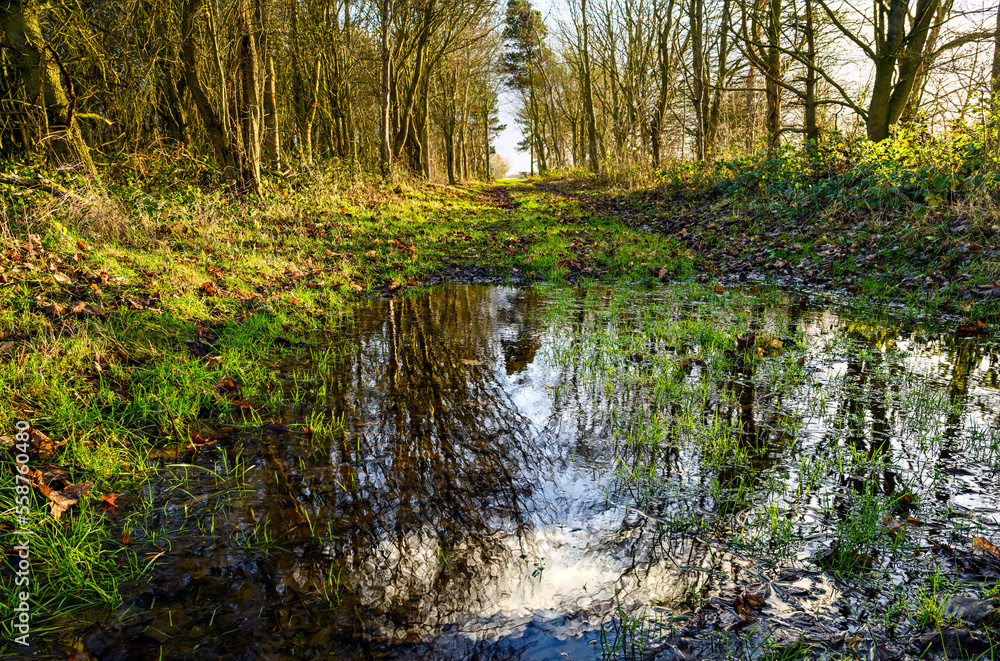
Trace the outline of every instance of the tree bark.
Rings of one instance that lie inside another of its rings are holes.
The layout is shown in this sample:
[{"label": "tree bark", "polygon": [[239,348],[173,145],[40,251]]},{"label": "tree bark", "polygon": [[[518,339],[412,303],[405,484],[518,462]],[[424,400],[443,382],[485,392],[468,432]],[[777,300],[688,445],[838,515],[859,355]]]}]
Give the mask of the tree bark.
[{"label": "tree bark", "polygon": [[3,31],[4,46],[9,50],[12,62],[22,78],[28,103],[38,109],[42,124],[41,136],[47,152],[57,167],[74,169],[90,177],[95,177],[97,172],[75,116],[76,98],[73,83],[54,50],[46,43],[42,26],[44,9],[42,4],[33,0],[8,0],[8,4],[0,12],[0,21]]},{"label": "tree bark", "polygon": [[392,155],[390,149],[389,100],[390,76],[389,24],[392,8],[392,0],[383,0],[381,15],[381,58],[382,62],[381,77],[381,114],[380,137],[380,166],[383,178],[388,180]]},{"label": "tree bark", "polygon": [[814,154],[817,148],[820,135],[817,119],[817,107],[816,94],[817,74],[815,66],[816,55],[812,0],[805,0],[806,24],[806,56],[808,61],[805,85],[804,114],[804,125],[807,150],[810,154]]},{"label": "tree bark", "polygon": [[867,136],[875,143],[888,137],[890,128],[900,117],[912,92],[932,18],[936,13],[940,0],[918,0],[910,30],[906,31],[906,21],[909,9],[907,0],[890,0],[888,12],[883,16],[880,9],[879,26],[885,25],[885,31],[876,30],[876,52],[874,81],[866,125]]},{"label": "tree bark", "polygon": [[[222,118],[212,105],[202,86],[197,69],[197,53],[194,34],[194,18],[203,5],[205,0],[188,0],[184,5],[181,30],[182,38],[181,58],[184,65],[185,79],[209,139],[213,146],[217,162],[227,180],[234,181],[238,178],[236,161],[228,128],[223,122]],[[226,100],[223,96],[221,103],[225,107]]]},{"label": "tree bark", "polygon": [[242,81],[242,100],[241,116],[243,152],[241,162],[241,173],[245,189],[254,195],[259,195],[262,189],[261,172],[261,104],[258,85],[259,75],[259,62],[253,28],[253,19],[249,0],[239,0],[238,8],[240,24],[239,46]]},{"label": "tree bark", "polygon": [[601,170],[601,166],[597,143],[596,119],[594,109],[592,89],[592,78],[590,66],[589,45],[589,26],[587,16],[586,0],[581,0],[581,9],[583,28],[583,48],[582,57],[584,84],[584,102],[587,121],[588,149],[588,158],[592,172],[599,174]]},{"label": "tree bark", "polygon": [[276,169],[281,169],[280,137],[277,101],[275,66],[273,56],[268,55],[267,77],[264,96],[265,130],[266,151],[269,164]]},{"label": "tree bark", "polygon": [[994,39],[994,46],[991,70],[991,91],[994,109],[1000,101],[1000,3],[998,3]]}]

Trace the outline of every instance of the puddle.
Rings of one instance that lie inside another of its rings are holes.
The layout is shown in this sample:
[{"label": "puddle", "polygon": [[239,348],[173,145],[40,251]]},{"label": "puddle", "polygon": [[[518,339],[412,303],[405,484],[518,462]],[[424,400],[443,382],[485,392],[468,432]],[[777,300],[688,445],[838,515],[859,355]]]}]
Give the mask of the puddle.
[{"label": "puddle", "polygon": [[[963,339],[918,324],[780,293],[715,295],[698,290],[515,289],[473,285],[437,287],[415,296],[360,305],[336,334],[292,353],[279,365],[286,408],[269,429],[205,429],[221,441],[198,454],[169,459],[163,475],[136,495],[132,544],[156,561],[148,583],[129,587],[122,608],[79,630],[75,645],[98,658],[574,659],[627,658],[754,658],[780,649],[884,659],[914,656],[929,625],[917,621],[951,596],[986,597],[1000,575],[1000,558],[973,548],[975,537],[1000,542],[998,345],[984,338]],[[736,333],[756,336],[746,352],[735,348]]]}]

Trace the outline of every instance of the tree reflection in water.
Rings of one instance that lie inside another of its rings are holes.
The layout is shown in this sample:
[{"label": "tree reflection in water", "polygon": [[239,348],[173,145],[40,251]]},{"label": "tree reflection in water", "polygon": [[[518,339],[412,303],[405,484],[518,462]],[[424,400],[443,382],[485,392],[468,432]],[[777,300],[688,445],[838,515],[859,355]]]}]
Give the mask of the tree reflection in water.
[{"label": "tree reflection in water", "polygon": [[[791,476],[806,455],[863,457],[866,461],[840,473],[835,465],[801,496],[801,533],[828,540],[832,517],[845,517],[852,494],[870,486],[889,496],[917,480],[900,472],[923,457],[938,462],[940,475],[968,451],[970,419],[984,430],[997,423],[998,412],[976,393],[996,391],[995,349],[979,340],[918,340],[910,329],[851,323],[832,312],[769,304],[751,307],[752,331],[803,336],[807,348],[835,339],[847,349],[819,361],[812,378],[823,397],[808,396],[797,383],[782,383],[778,355],[752,360],[716,351],[716,361],[683,361],[696,351],[665,336],[641,336],[645,357],[606,351],[645,322],[632,303],[617,308],[612,291],[567,289],[555,321],[541,319],[553,296],[485,286],[439,287],[415,296],[359,305],[335,340],[348,349],[333,361],[302,355],[288,359],[284,381],[300,392],[278,419],[297,433],[246,435],[246,452],[257,465],[235,497],[223,491],[208,473],[186,473],[181,491],[162,483],[149,485],[148,500],[162,502],[145,523],[169,538],[168,558],[124,609],[143,613],[142,619],[120,627],[98,657],[113,658],[114,644],[134,658],[154,658],[163,644],[173,658],[226,658],[233,648],[276,659],[304,650],[350,658],[555,658],[562,652],[594,659],[596,630],[618,601],[681,613],[719,595],[732,600],[749,561],[725,552],[724,541],[761,511],[755,499],[780,469]],[[311,435],[298,433],[316,414],[343,420],[343,426]],[[694,307],[665,306],[656,313],[684,324],[699,313]],[[715,425],[728,443],[711,452],[698,435]],[[711,528],[692,533],[684,522],[689,514],[714,520]],[[216,447],[198,460],[216,470],[222,458]],[[832,494],[832,513],[815,510],[823,493]],[[886,354],[892,343],[911,345],[913,354]],[[669,395],[655,397],[665,367]],[[192,522],[214,531],[212,536],[192,534]],[[941,365],[940,373],[925,379],[928,364]],[[559,348],[567,360],[544,360]],[[253,537],[266,525],[270,538]],[[939,399],[920,400],[927,389]]]}]

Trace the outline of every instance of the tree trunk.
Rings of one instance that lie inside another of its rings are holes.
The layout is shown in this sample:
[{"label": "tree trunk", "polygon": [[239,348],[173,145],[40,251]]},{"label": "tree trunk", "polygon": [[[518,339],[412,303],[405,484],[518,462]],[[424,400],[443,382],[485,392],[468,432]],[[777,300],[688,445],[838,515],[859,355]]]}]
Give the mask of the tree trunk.
[{"label": "tree trunk", "polygon": [[728,39],[730,24],[730,0],[724,0],[720,30],[716,83],[712,95],[711,109],[708,115],[708,121],[706,133],[706,155],[709,160],[714,160],[718,129],[721,123],[721,112],[725,91],[726,80],[728,73],[727,63],[729,51]]},{"label": "tree trunk", "polygon": [[381,57],[382,61],[381,82],[381,113],[380,136],[380,166],[383,178],[388,179],[390,171],[391,158],[390,143],[389,108],[390,64],[389,42],[388,37],[391,12],[391,0],[383,0],[381,16]]},{"label": "tree trunk", "polygon": [[242,82],[241,116],[240,114],[243,151],[241,162],[241,173],[245,189],[254,195],[259,195],[262,189],[261,172],[261,105],[258,86],[259,74],[259,63],[253,27],[253,19],[249,0],[239,0],[238,8],[240,24],[239,47]]},{"label": "tree trunk", "polygon": [[273,56],[268,55],[267,77],[264,95],[265,129],[266,151],[269,164],[276,169],[280,169],[281,165],[280,142],[279,122],[278,118],[275,67]]},{"label": "tree trunk", "polygon": [[673,18],[674,0],[669,0],[664,16],[659,24],[657,39],[657,52],[659,72],[659,87],[657,101],[651,116],[651,146],[654,165],[658,166],[662,165],[662,140],[663,122],[666,115],[671,85],[673,85],[671,59],[670,42],[673,26]]},{"label": "tree trunk", "polygon": [[[202,87],[197,68],[197,55],[194,32],[194,17],[204,4],[204,0],[190,0],[184,4],[181,29],[182,39],[181,59],[183,63],[186,82],[214,150],[217,162],[227,180],[234,181],[239,178],[229,130],[223,120],[224,116],[215,110]],[[220,103],[223,109],[228,100],[223,97]]]},{"label": "tree trunk", "polygon": [[994,46],[991,73],[991,91],[994,109],[1000,101],[1000,2],[998,4],[994,40]]},{"label": "tree trunk", "polygon": [[768,37],[766,85],[768,146],[769,151],[775,151],[780,145],[781,115],[781,89],[777,81],[781,75],[781,54],[779,50],[781,11],[781,0],[770,0],[767,31]]},{"label": "tree trunk", "polygon": [[583,26],[583,47],[582,58],[584,82],[584,103],[587,122],[588,148],[588,156],[591,171],[597,174],[601,171],[601,167],[597,143],[596,119],[593,105],[592,84],[592,79],[590,67],[589,46],[589,28],[587,16],[586,0],[581,0],[581,10]]},{"label": "tree trunk", "polygon": [[46,44],[42,27],[43,5],[33,0],[9,0],[8,5],[0,13],[5,47],[9,49],[10,56],[23,81],[28,103],[38,108],[42,125],[41,136],[49,155],[57,167],[73,168],[90,177],[95,177],[97,172],[75,117],[76,97],[72,81],[55,52]]},{"label": "tree trunk", "polygon": [[820,134],[817,122],[817,107],[816,94],[817,74],[815,66],[816,51],[813,18],[812,0],[805,0],[807,56],[808,61],[805,85],[804,112],[804,122],[807,150],[810,154],[814,154],[817,148]]},{"label": "tree trunk", "polygon": [[867,135],[873,141],[878,142],[888,137],[890,128],[900,117],[908,101],[914,85],[928,33],[929,24],[936,13],[940,0],[919,0],[910,31],[905,33],[905,25],[908,12],[908,0],[890,0],[889,9],[885,19],[885,29],[884,36],[876,34],[877,45],[874,82],[866,125]]},{"label": "tree trunk", "polygon": [[706,78],[703,45],[703,24],[704,0],[690,0],[688,8],[691,33],[692,63],[693,67],[692,78],[692,100],[695,112],[696,130],[695,134],[697,159],[702,162],[706,160],[708,151],[706,143],[707,126],[708,96],[709,92]]}]

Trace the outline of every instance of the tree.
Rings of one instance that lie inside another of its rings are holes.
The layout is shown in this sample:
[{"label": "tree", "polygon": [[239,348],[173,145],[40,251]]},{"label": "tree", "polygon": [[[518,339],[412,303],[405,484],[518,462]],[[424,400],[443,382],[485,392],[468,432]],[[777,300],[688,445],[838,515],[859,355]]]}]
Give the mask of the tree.
[{"label": "tree", "polygon": [[76,113],[77,95],[73,81],[57,52],[46,39],[47,5],[33,0],[9,0],[0,11],[0,25],[3,31],[3,47],[8,51],[13,65],[20,74],[31,118],[37,121],[38,140],[57,166],[75,169],[88,176],[96,176],[96,170],[81,132]]},{"label": "tree", "polygon": [[589,40],[589,28],[588,24],[586,0],[581,0],[581,13],[583,25],[583,36],[582,55],[584,90],[584,105],[587,124],[588,148],[588,157],[591,170],[595,173],[599,173],[601,166],[597,145],[597,133],[592,90],[592,77],[590,67]]},{"label": "tree", "polygon": [[541,86],[541,69],[545,55],[544,39],[547,34],[547,29],[542,21],[540,12],[531,8],[529,0],[509,0],[507,5],[506,20],[503,36],[509,48],[501,55],[501,65],[510,86],[527,99],[526,111],[530,125],[528,138],[533,157],[538,159],[540,173],[547,170],[544,143],[542,137],[542,120],[538,97]]}]

